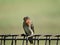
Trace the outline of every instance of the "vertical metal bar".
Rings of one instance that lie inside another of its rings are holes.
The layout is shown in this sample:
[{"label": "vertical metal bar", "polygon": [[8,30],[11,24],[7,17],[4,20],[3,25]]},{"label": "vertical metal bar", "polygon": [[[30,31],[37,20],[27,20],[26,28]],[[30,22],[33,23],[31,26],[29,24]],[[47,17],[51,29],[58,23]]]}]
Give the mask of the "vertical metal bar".
[{"label": "vertical metal bar", "polygon": [[28,45],[28,37],[26,37],[26,45]]},{"label": "vertical metal bar", "polygon": [[57,41],[56,45],[58,45],[59,36],[58,38],[57,36]]},{"label": "vertical metal bar", "polygon": [[49,37],[49,45],[51,44],[50,35]]},{"label": "vertical metal bar", "polygon": [[39,39],[38,41],[38,45],[39,45]]},{"label": "vertical metal bar", "polygon": [[[34,45],[35,45],[36,41],[35,39],[34,41]],[[36,35],[35,38],[36,40]]]},{"label": "vertical metal bar", "polygon": [[[1,41],[1,45],[2,45],[2,39]],[[2,35],[1,40],[3,37]]]},{"label": "vertical metal bar", "polygon": [[[23,45],[24,45],[24,39],[22,44]],[[25,36],[22,38],[25,39]]]},{"label": "vertical metal bar", "polygon": [[4,45],[5,45],[5,39],[6,37],[4,35]]},{"label": "vertical metal bar", "polygon": [[37,45],[39,45],[39,37],[38,35]]},{"label": "vertical metal bar", "polygon": [[47,45],[47,35],[46,38],[45,45]]},{"label": "vertical metal bar", "polygon": [[2,45],[2,39],[1,41],[1,45]]},{"label": "vertical metal bar", "polygon": [[12,41],[11,45],[13,45],[13,40],[14,36],[12,36]]},{"label": "vertical metal bar", "polygon": [[17,44],[16,35],[15,37],[15,45]]}]

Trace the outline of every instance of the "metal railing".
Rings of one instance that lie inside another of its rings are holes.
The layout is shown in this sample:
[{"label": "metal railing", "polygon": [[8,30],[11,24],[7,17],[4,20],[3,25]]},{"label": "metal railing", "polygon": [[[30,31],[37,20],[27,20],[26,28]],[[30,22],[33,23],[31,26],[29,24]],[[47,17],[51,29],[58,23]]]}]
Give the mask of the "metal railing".
[{"label": "metal railing", "polygon": [[[11,45],[13,45],[13,44],[15,41],[15,45],[17,45],[17,41],[20,40],[21,41],[22,39],[22,42],[23,40],[22,45],[24,45],[25,42],[23,41],[26,41],[26,45],[28,45],[28,40],[29,40],[27,35],[23,34],[21,36],[22,37],[24,38],[18,38],[16,37],[21,37],[18,35],[14,35],[16,34],[12,35],[0,35],[0,42],[1,40],[0,45],[2,45],[2,40],[4,43],[4,45],[6,45],[5,42],[6,44],[6,40],[11,40],[11,42],[12,40]],[[47,45],[47,41],[49,41],[48,44],[51,45],[51,41],[54,40],[56,40],[56,45],[58,45],[58,43],[60,39],[60,37],[59,39],[60,35],[40,35],[35,34],[34,36],[33,34],[33,39],[31,39],[35,42],[34,43],[33,45],[36,45],[36,41],[37,41],[37,45],[40,45],[39,41],[44,40],[45,40],[45,45]],[[52,37],[57,37],[55,38],[50,38]],[[42,36],[43,38],[40,37]],[[9,37],[11,38],[6,38]],[[13,41],[13,40],[14,40],[14,41]]]}]

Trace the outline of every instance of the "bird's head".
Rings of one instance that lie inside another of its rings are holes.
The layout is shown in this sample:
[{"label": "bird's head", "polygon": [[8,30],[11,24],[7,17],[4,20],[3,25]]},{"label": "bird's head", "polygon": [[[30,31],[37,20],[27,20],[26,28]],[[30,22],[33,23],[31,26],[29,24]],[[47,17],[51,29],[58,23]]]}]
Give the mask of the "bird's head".
[{"label": "bird's head", "polygon": [[27,16],[28,17],[24,17],[23,19],[25,23],[29,25],[30,23],[31,25],[31,19]]}]

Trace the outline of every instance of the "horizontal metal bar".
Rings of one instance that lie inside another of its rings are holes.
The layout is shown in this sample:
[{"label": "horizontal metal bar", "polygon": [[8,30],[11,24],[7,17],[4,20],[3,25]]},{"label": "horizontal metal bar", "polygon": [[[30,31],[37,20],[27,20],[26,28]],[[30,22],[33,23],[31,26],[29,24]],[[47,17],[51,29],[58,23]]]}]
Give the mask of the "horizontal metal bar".
[{"label": "horizontal metal bar", "polygon": [[[0,33],[0,37],[7,37],[5,36],[9,37],[16,36],[20,36],[17,34],[3,34],[5,35],[1,34]],[[45,36],[50,37],[51,36],[56,37],[60,37],[60,34],[58,35],[53,36],[55,35],[47,35],[49,34],[46,35],[34,34],[33,37],[38,36],[36,37],[41,36],[47,37]],[[29,35],[23,34],[21,34],[22,38],[23,36],[27,36]]]},{"label": "horizontal metal bar", "polygon": [[[18,39],[0,39],[1,40],[27,40],[25,39],[20,38]],[[34,40],[60,40],[60,39],[31,39]]]},{"label": "horizontal metal bar", "polygon": [[5,37],[8,36],[6,37],[10,36],[8,37],[13,36],[20,36],[18,35],[0,35],[0,37]]}]

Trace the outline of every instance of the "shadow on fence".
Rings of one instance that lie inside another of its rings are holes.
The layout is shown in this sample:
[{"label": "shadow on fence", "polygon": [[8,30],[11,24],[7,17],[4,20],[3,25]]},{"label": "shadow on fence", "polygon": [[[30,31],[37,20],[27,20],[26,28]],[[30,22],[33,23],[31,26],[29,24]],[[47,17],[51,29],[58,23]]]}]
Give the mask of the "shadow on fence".
[{"label": "shadow on fence", "polygon": [[[15,45],[17,45],[17,41],[20,40],[22,40],[22,42],[23,40],[22,45],[24,45],[25,42],[24,41],[26,41],[26,45],[28,45],[28,40],[29,40],[27,36],[28,35],[22,34],[21,36],[22,37],[24,38],[18,38],[16,37],[20,37],[19,35],[14,35],[16,34],[12,35],[0,35],[0,42],[1,40],[0,45],[2,45],[2,41],[4,41],[4,45],[5,45],[6,41],[7,40],[11,40],[11,42],[12,40],[11,45],[13,45],[13,44],[15,41]],[[45,40],[45,45],[47,45],[47,41],[49,41],[48,44],[51,45],[51,41],[54,40],[56,40],[56,45],[58,45],[58,43],[60,39],[60,37],[59,39],[60,35],[53,35],[55,36],[51,35],[42,35],[44,36],[40,35],[33,35],[33,39],[31,39],[35,42],[34,43],[33,45],[36,45],[36,41],[37,41],[37,45],[41,45],[39,43],[39,41],[44,40]],[[41,36],[45,38],[40,38]],[[57,37],[55,38],[50,38],[52,37]],[[11,38],[6,38],[9,37]],[[14,41],[13,41],[13,40],[14,40]]]}]

